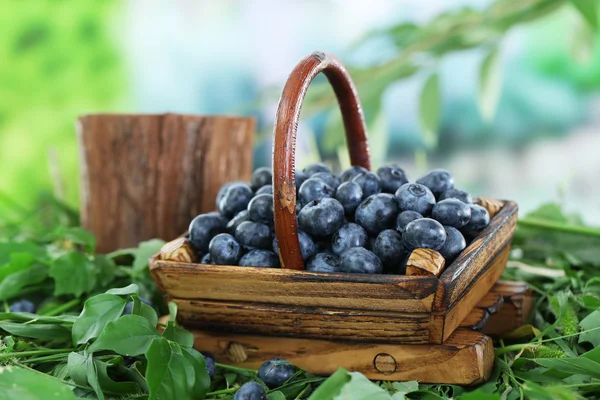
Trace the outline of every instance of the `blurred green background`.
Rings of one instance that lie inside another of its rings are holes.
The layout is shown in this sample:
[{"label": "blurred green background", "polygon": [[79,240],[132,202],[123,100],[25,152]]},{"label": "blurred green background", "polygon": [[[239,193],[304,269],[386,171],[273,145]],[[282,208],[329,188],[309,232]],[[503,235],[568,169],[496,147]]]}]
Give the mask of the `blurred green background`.
[{"label": "blurred green background", "polygon": [[[301,57],[315,50],[333,51],[348,65],[357,83],[368,121],[374,166],[398,161],[415,180],[425,169],[442,166],[454,172],[458,186],[480,193],[517,200],[525,211],[549,200],[562,201],[568,209],[580,211],[589,222],[600,223],[600,187],[596,184],[600,171],[599,101],[600,65],[594,11],[583,8],[594,2],[553,0],[493,1],[443,0],[315,1],[191,1],[171,2],[154,0],[52,1],[3,2],[0,22],[0,220],[18,220],[23,213],[39,219],[48,205],[78,209],[79,174],[75,122],[80,114],[103,112],[159,113],[163,112],[243,114],[257,116],[260,128],[255,150],[255,166],[270,164],[270,133],[278,97],[288,72]],[[345,166],[344,137],[330,91],[320,80],[310,91],[300,127],[298,165],[322,159],[334,165]]]}]

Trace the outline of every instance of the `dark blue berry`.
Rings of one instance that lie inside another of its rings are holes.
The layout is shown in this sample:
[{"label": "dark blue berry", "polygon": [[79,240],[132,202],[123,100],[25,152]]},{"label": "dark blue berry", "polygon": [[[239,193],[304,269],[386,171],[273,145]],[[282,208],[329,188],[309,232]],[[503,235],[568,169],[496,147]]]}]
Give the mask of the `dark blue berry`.
[{"label": "dark blue berry", "polygon": [[381,191],[380,179],[379,179],[378,175],[372,172],[367,172],[359,175],[355,177],[352,181],[359,184],[363,192],[363,198],[366,198],[372,195],[380,193]]},{"label": "dark blue berry", "polygon": [[236,400],[267,400],[266,392],[263,386],[256,382],[251,381],[242,385],[236,392],[233,399]]},{"label": "dark blue berry", "polygon": [[461,201],[468,204],[472,203],[472,197],[466,191],[458,189],[451,189],[444,191],[446,192],[441,193],[439,197],[439,201],[447,199],[451,199],[451,198],[460,200]]},{"label": "dark blue berry", "polygon": [[[298,239],[303,260],[306,260],[313,256],[316,252],[316,246],[310,235],[309,235],[301,230],[298,230]],[[277,238],[273,238],[273,250],[275,254],[279,254],[278,244],[277,242]]]},{"label": "dark blue berry", "polygon": [[214,212],[202,214],[193,219],[189,227],[189,240],[193,247],[204,253],[208,251],[208,246],[211,239],[216,235],[220,233],[225,232],[226,228],[227,220],[218,213]]},{"label": "dark blue berry", "polygon": [[469,221],[471,217],[471,206],[456,199],[447,199],[439,202],[432,208],[432,216],[443,225],[452,226],[456,228],[460,228],[466,225]]},{"label": "dark blue berry", "polygon": [[276,268],[280,267],[280,263],[278,257],[274,252],[266,250],[252,250],[240,258],[239,262],[239,266],[263,267],[268,268]]},{"label": "dark blue berry", "polygon": [[10,304],[9,307],[9,311],[15,313],[34,313],[36,312],[36,308],[35,304],[30,301],[25,299],[21,299]]},{"label": "dark blue berry", "polygon": [[249,202],[248,207],[249,216],[250,220],[268,225],[274,225],[273,195],[267,194],[260,194],[255,197]]},{"label": "dark blue berry", "polygon": [[295,181],[296,189],[297,191],[304,182],[306,180],[309,178],[308,175],[303,172],[299,170],[296,170],[295,173]]},{"label": "dark blue berry", "polygon": [[353,181],[348,181],[350,182],[345,182],[339,185],[335,194],[335,198],[341,203],[344,209],[346,215],[353,215],[356,209],[362,200],[363,198],[363,193],[362,189],[358,183]]},{"label": "dark blue berry", "polygon": [[448,171],[441,169],[435,169],[419,179],[415,182],[428,187],[435,196],[438,196],[442,193],[454,187],[454,179]]},{"label": "dark blue berry", "polygon": [[238,262],[242,254],[242,248],[236,239],[231,234],[223,233],[214,237],[209,244],[209,251],[214,264],[219,265],[237,265]]},{"label": "dark blue berry", "polygon": [[401,211],[405,211],[409,210],[417,212],[424,216],[429,214],[435,203],[435,197],[431,191],[426,186],[416,183],[408,183],[403,185],[394,193]]},{"label": "dark blue berry", "polygon": [[395,165],[389,165],[381,167],[377,170],[377,174],[380,179],[381,188],[383,192],[394,194],[398,189],[401,186],[409,182],[403,169]]},{"label": "dark blue berry", "polygon": [[275,358],[262,364],[258,371],[258,377],[270,388],[275,388],[283,385],[296,372],[294,366],[288,363],[283,359],[279,358]]},{"label": "dark blue berry", "polygon": [[374,236],[383,230],[394,228],[396,216],[398,213],[397,203],[392,195],[387,193],[379,193],[371,196],[365,199],[358,207],[355,213],[355,222],[362,226],[369,234]]},{"label": "dark blue berry", "polygon": [[271,168],[265,167],[260,167],[253,172],[251,180],[251,185],[254,190],[257,190],[261,188],[266,185],[272,185],[272,172]]},{"label": "dark blue berry", "polygon": [[256,191],[255,195],[268,194],[272,195],[273,193],[273,187],[270,183],[269,185],[265,185]]},{"label": "dark blue berry", "polygon": [[326,239],[327,240],[323,240],[316,242],[315,243],[316,249],[316,253],[326,253],[333,254],[332,246],[330,240]]},{"label": "dark blue berry", "polygon": [[383,266],[380,259],[372,252],[361,247],[355,247],[347,250],[340,255],[341,267],[341,272],[354,273],[360,273],[379,274],[383,272]]},{"label": "dark blue berry", "polygon": [[459,230],[453,227],[449,226],[444,226],[446,234],[446,240],[444,244],[439,251],[442,256],[446,259],[446,265],[448,265],[464,250],[466,246],[466,242],[464,237]]},{"label": "dark blue berry", "polygon": [[406,227],[410,222],[424,217],[416,211],[408,210],[400,213],[396,219],[396,230],[401,233],[404,233]]},{"label": "dark blue berry", "polygon": [[319,172],[312,175],[310,179],[320,179],[322,180],[328,185],[335,190],[339,185],[339,182],[337,177],[330,173],[326,172]]},{"label": "dark blue berry", "polygon": [[419,248],[430,248],[438,251],[443,245],[446,239],[446,233],[442,225],[438,221],[428,218],[422,218],[409,223],[406,227],[403,237],[404,244],[407,249],[412,250]]},{"label": "dark blue berry", "polygon": [[253,248],[270,249],[272,245],[272,230],[268,225],[251,221],[245,221],[238,226],[235,232],[235,237],[239,243],[248,248],[255,249]]},{"label": "dark blue berry", "polygon": [[222,215],[230,218],[239,212],[247,208],[248,204],[254,195],[254,193],[249,185],[242,183],[235,183],[228,186],[224,194],[217,204],[217,208]]},{"label": "dark blue berry", "polygon": [[401,234],[397,231],[393,229],[389,229],[381,232],[377,237],[373,246],[373,251],[375,254],[381,261],[386,268],[395,268],[399,267],[405,255],[406,251],[403,243]]},{"label": "dark blue berry", "polygon": [[333,197],[335,193],[335,189],[330,186],[321,179],[315,178],[309,178],[303,183],[298,192],[298,195],[301,205],[305,205],[315,200],[321,200],[325,198],[329,198]]},{"label": "dark blue berry", "polygon": [[349,248],[356,247],[366,247],[368,238],[366,231],[359,225],[355,223],[349,223],[341,226],[334,234],[332,238],[332,251],[337,255],[339,255]]},{"label": "dark blue berry", "polygon": [[341,272],[341,263],[339,257],[333,254],[329,253],[317,253],[314,257],[310,259],[306,267],[306,270],[312,272],[319,272],[326,273]]},{"label": "dark blue berry", "polygon": [[207,372],[211,380],[213,380],[215,376],[215,361],[214,357],[210,354],[206,353],[202,353],[203,356],[205,361],[206,367]]},{"label": "dark blue berry", "polygon": [[308,166],[303,169],[303,172],[310,177],[314,174],[318,173],[319,172],[324,172],[331,173],[331,171],[325,164],[321,163],[315,163]]},{"label": "dark blue berry", "polygon": [[351,167],[343,172],[340,176],[340,180],[342,183],[350,181],[360,174],[369,172],[367,169],[361,166],[351,166]]},{"label": "dark blue berry", "polygon": [[251,220],[250,219],[248,210],[242,210],[237,214],[227,223],[226,228],[227,232],[233,235],[235,234],[235,231],[239,225],[243,222]]},{"label": "dark blue berry", "polygon": [[329,198],[323,198],[325,199],[312,201],[303,207],[298,217],[299,228],[313,236],[327,236],[333,234],[341,226],[344,221],[344,211],[343,207],[337,200]]},{"label": "dark blue berry", "polygon": [[225,194],[230,186],[241,183],[242,184],[246,183],[245,182],[237,181],[232,181],[225,184],[220,188],[216,198],[216,205],[218,208],[218,205],[221,200],[225,195]]},{"label": "dark blue berry", "polygon": [[484,207],[474,204],[470,204],[471,216],[469,221],[464,227],[465,230],[476,231],[480,231],[488,225],[490,221],[490,216],[488,211]]},{"label": "dark blue berry", "polygon": [[202,264],[213,264],[211,257],[210,258],[210,253],[206,253],[202,258],[200,262]]},{"label": "dark blue berry", "polygon": [[[126,303],[124,310],[122,314],[123,315],[127,315],[131,314],[133,310],[134,304],[132,301]],[[150,300],[143,297],[139,297],[140,302],[141,302],[153,308],[155,308]]]}]

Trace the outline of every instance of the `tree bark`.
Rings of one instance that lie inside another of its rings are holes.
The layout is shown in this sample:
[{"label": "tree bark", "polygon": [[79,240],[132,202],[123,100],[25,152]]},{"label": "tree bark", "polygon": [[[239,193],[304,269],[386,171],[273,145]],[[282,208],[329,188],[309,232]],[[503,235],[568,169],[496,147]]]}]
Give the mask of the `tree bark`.
[{"label": "tree bark", "polygon": [[170,240],[187,230],[190,221],[198,214],[216,210],[215,199],[219,189],[224,183],[234,180],[249,181],[252,173],[253,140],[255,124],[254,118],[238,117],[163,114],[159,115],[87,115],[78,119],[77,132],[79,141],[81,172],[81,218],[83,226],[97,236],[98,252],[108,252],[120,248],[136,246],[140,241],[156,238]]}]

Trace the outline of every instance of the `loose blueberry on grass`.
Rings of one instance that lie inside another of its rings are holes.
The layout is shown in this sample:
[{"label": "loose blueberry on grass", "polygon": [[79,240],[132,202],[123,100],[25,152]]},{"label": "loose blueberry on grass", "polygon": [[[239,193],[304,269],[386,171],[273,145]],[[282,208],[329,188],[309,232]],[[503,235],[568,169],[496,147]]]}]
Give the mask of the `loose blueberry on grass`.
[{"label": "loose blueberry on grass", "polygon": [[446,233],[446,240],[444,244],[439,251],[442,256],[446,259],[446,265],[448,265],[464,250],[466,246],[466,242],[464,237],[459,230],[453,227],[449,226],[443,226]]},{"label": "loose blueberry on grass", "polygon": [[242,210],[237,214],[227,223],[226,228],[227,232],[233,235],[235,234],[235,231],[239,225],[243,222],[251,220],[250,219],[248,210]]},{"label": "loose blueberry on grass", "polygon": [[253,172],[251,180],[251,185],[254,190],[257,190],[263,187],[263,186],[272,184],[272,170],[267,167],[260,167]]},{"label": "loose blueberry on grass", "polygon": [[262,186],[260,189],[258,189],[255,194],[255,195],[268,194],[272,195],[273,193],[273,186],[270,184]]},{"label": "loose blueberry on grass", "polygon": [[221,214],[227,217],[232,217],[239,212],[247,208],[248,204],[254,195],[254,194],[250,186],[244,183],[236,183],[228,186],[222,198],[218,201],[217,208]]},{"label": "loose blueberry on grass", "polygon": [[225,231],[227,222],[219,213],[211,212],[212,213],[202,214],[193,219],[189,227],[189,240],[193,247],[204,253],[208,251],[208,246],[211,239],[216,235]]},{"label": "loose blueberry on grass", "polygon": [[398,213],[398,207],[393,195],[386,193],[379,193],[371,196],[365,199],[358,207],[355,213],[355,222],[362,226],[369,234],[374,236],[383,230],[393,228],[395,224],[396,216]]},{"label": "loose blueberry on grass", "polygon": [[339,185],[339,182],[337,177],[332,174],[328,172],[319,172],[312,175],[310,179],[320,179],[322,180],[328,185],[335,190]]},{"label": "loose blueberry on grass", "polygon": [[361,202],[363,198],[363,193],[362,189],[358,183],[353,181],[349,181],[341,184],[337,189],[335,194],[335,198],[341,203],[344,209],[346,215],[353,215],[356,209]]},{"label": "loose blueberry on grass", "polygon": [[23,312],[24,313],[35,313],[36,309],[36,308],[35,304],[28,300],[24,299],[13,302],[9,306],[9,310],[10,312],[19,313]]},{"label": "loose blueberry on grass", "polygon": [[396,191],[395,196],[399,206],[402,211],[406,211],[408,210],[417,212],[424,216],[429,214],[435,203],[435,197],[431,191],[426,186],[416,183],[408,183],[403,185]]},{"label": "loose blueberry on grass", "polygon": [[202,353],[203,356],[205,361],[206,367],[207,372],[211,380],[213,380],[215,376],[215,360],[212,354],[206,353]]},{"label": "loose blueberry on grass", "polygon": [[340,255],[341,267],[341,272],[354,273],[358,273],[379,274],[383,272],[383,266],[380,259],[372,252],[361,247],[355,247],[347,250]]},{"label": "loose blueberry on grass", "polygon": [[261,223],[250,221],[245,221],[238,226],[235,232],[235,237],[239,243],[248,248],[270,249],[272,242],[272,231],[270,227]]},{"label": "loose blueberry on grass", "polygon": [[291,376],[295,374],[295,370],[294,366],[287,363],[286,360],[279,358],[275,358],[262,364],[258,371],[258,376],[270,389],[275,388],[283,385]]},{"label": "loose blueberry on grass", "polygon": [[[134,302],[131,301],[126,303],[124,310],[122,314],[123,315],[128,315],[132,313],[134,305]],[[140,301],[141,302],[153,308],[154,307],[151,301],[150,300],[143,297],[139,297]]]},{"label": "loose blueberry on grass", "polygon": [[239,266],[263,267],[266,268],[279,268],[280,264],[278,256],[274,252],[266,250],[262,250],[256,249],[249,252],[241,257],[239,261]]},{"label": "loose blueberry on grass", "polygon": [[373,246],[373,252],[381,261],[386,268],[392,268],[400,266],[406,252],[400,233],[393,229],[389,229],[381,232],[376,239]]},{"label": "loose blueberry on grass", "polygon": [[369,172],[367,169],[361,166],[351,166],[351,167],[343,172],[339,177],[341,182],[342,183],[350,181],[360,174]]},{"label": "loose blueberry on grass", "polygon": [[411,222],[415,220],[423,218],[421,214],[415,211],[407,210],[400,213],[396,219],[396,230],[401,233],[404,233],[407,225]]},{"label": "loose blueberry on grass", "polygon": [[368,236],[365,230],[359,225],[355,223],[349,223],[341,226],[334,234],[332,238],[332,251],[337,255],[339,255],[349,248],[356,247],[366,247]]},{"label": "loose blueberry on grass", "polygon": [[370,196],[381,192],[381,187],[380,180],[377,174],[370,172],[366,172],[354,177],[352,181],[359,184],[363,192],[363,198],[366,198]]},{"label": "loose blueberry on grass", "polygon": [[416,181],[419,184],[421,184],[429,188],[434,195],[438,196],[442,193],[454,187],[454,180],[450,173],[446,170],[442,169],[435,169],[430,172]]},{"label": "loose blueberry on grass", "polygon": [[238,262],[242,254],[242,248],[236,239],[230,234],[223,233],[214,237],[209,244],[209,252],[214,264],[221,265],[237,265]]},{"label": "loose blueberry on grass", "polygon": [[233,400],[267,400],[266,392],[263,386],[256,382],[251,381],[244,384],[237,390],[234,396]]},{"label": "loose blueberry on grass", "polygon": [[[307,260],[308,259],[316,254],[316,246],[310,235],[309,235],[301,230],[298,230],[298,239],[303,260]],[[273,250],[275,254],[279,253],[277,238],[273,238]]]},{"label": "loose blueberry on grass", "polygon": [[439,202],[432,208],[432,216],[443,225],[452,226],[456,228],[460,228],[466,225],[469,221],[471,217],[471,209],[469,205],[457,199],[447,199]]},{"label": "loose blueberry on grass", "polygon": [[335,193],[335,189],[330,186],[324,181],[322,179],[314,178],[309,178],[301,185],[298,194],[299,199],[301,204],[305,205],[315,200],[321,200],[325,198],[329,198],[333,197]]},{"label": "loose blueberry on grass", "polygon": [[466,191],[458,189],[453,189],[445,190],[439,197],[439,201],[441,201],[447,199],[456,199],[468,204],[472,203],[472,197]]},{"label": "loose blueberry on grass", "polygon": [[298,222],[301,229],[309,234],[313,236],[327,236],[333,234],[341,226],[344,221],[344,208],[337,200],[329,198],[323,198],[325,199],[312,201],[303,207],[298,217]]},{"label": "loose blueberry on grass", "polygon": [[314,257],[310,259],[306,267],[306,270],[312,272],[319,272],[326,273],[341,272],[341,262],[338,256],[330,253],[317,253]]},{"label": "loose blueberry on grass", "polygon": [[410,250],[413,250],[417,248],[430,248],[435,250],[439,250],[443,246],[446,239],[446,232],[443,227],[438,221],[428,218],[424,218],[413,221],[407,225],[403,236],[405,247]]},{"label": "loose blueberry on grass", "polygon": [[319,172],[324,172],[331,173],[331,171],[325,164],[321,163],[314,163],[304,168],[303,171],[306,175],[310,177],[314,174],[318,173]]},{"label": "loose blueberry on grass", "polygon": [[381,188],[383,192],[394,194],[400,186],[401,186],[409,182],[403,169],[395,165],[389,165],[381,167],[377,170],[377,174],[380,179]]},{"label": "loose blueberry on grass", "polygon": [[267,194],[260,194],[255,197],[249,202],[248,207],[248,211],[250,220],[268,225],[274,225],[273,195]]},{"label": "loose blueberry on grass", "polygon": [[480,231],[488,225],[490,221],[490,216],[488,211],[484,207],[474,204],[470,204],[471,216],[469,221],[464,227],[465,230],[476,231]]}]

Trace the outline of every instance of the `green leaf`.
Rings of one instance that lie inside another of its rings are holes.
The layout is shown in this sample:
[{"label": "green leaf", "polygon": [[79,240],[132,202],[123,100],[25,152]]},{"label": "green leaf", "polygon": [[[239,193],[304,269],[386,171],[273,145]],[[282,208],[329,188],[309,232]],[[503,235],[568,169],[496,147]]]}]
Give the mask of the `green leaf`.
[{"label": "green leaf", "polygon": [[488,121],[492,121],[494,117],[500,97],[501,91],[502,78],[501,71],[500,54],[498,50],[494,50],[487,55],[482,62],[479,77],[479,101],[480,111],[484,120]]},{"label": "green leaf", "polygon": [[127,302],[124,298],[111,294],[101,294],[92,297],[87,300],[81,313],[73,325],[72,334],[73,343],[77,345],[86,343],[90,340],[98,337],[105,328],[108,323],[117,320],[122,314]]},{"label": "green leaf", "polygon": [[440,118],[441,98],[438,73],[435,73],[429,76],[424,85],[420,97],[420,107],[419,114],[421,127],[425,141],[426,146],[430,148],[437,147],[437,132]]},{"label": "green leaf", "polygon": [[18,367],[7,366],[3,367],[0,366],[0,400],[75,400],[76,398],[70,387],[49,376],[39,372]]},{"label": "green leaf", "polygon": [[35,321],[36,323],[61,324],[67,326],[75,322],[76,317],[71,315],[49,316],[42,316],[37,314],[27,313],[12,313],[0,313],[0,321],[8,320],[25,322],[29,323]]},{"label": "green leaf", "polygon": [[152,239],[152,240],[141,242],[137,248],[134,253],[135,258],[133,264],[133,271],[139,272],[146,269],[148,265],[149,258],[158,253],[161,248],[165,243],[163,240],[157,239]]},{"label": "green leaf", "polygon": [[140,302],[140,308],[138,316],[139,315],[140,315],[147,319],[151,325],[156,327],[158,323],[158,316],[155,310],[150,306],[142,302]]},{"label": "green leaf", "polygon": [[96,240],[93,234],[86,230],[80,227],[60,227],[55,234],[58,237],[62,237],[66,239],[70,240],[75,243],[83,245],[87,253],[94,253],[96,246]]},{"label": "green leaf", "polygon": [[55,324],[46,324],[30,323],[32,324],[17,323],[5,321],[0,321],[0,329],[8,332],[13,335],[22,337],[45,340],[52,341],[65,340],[65,339],[70,341],[71,332],[68,328]]},{"label": "green leaf", "polygon": [[122,295],[140,294],[139,293],[139,289],[138,285],[134,284],[131,284],[127,286],[122,288],[117,288],[111,289],[106,291],[107,294]]},{"label": "green leaf", "polygon": [[203,398],[208,391],[211,383],[206,366],[205,360],[201,353],[193,348],[182,348],[182,353],[192,366],[194,370],[194,385],[191,391],[199,398]]},{"label": "green leaf", "polygon": [[462,400],[500,400],[501,398],[500,394],[492,394],[483,392],[480,390],[476,390],[472,392],[465,393],[459,398]]},{"label": "green leaf", "polygon": [[86,363],[89,356],[87,357],[83,354],[75,352],[71,352],[68,357],[67,362],[67,372],[73,382],[79,385],[87,386],[87,374]]},{"label": "green leaf", "polygon": [[419,390],[419,385],[417,381],[407,381],[405,382],[392,382],[392,386],[396,391],[392,397],[392,400],[404,400],[406,394]]},{"label": "green leaf", "polygon": [[571,2],[590,26],[592,29],[597,30],[598,28],[598,6],[599,4],[597,0],[571,0]]},{"label": "green leaf", "polygon": [[[0,266],[3,266],[11,260],[12,256],[18,253],[27,255],[37,260],[43,260],[47,259],[47,253],[45,249],[39,245],[33,242],[29,241],[25,241],[23,242],[8,242],[0,243]],[[0,280],[2,279],[2,275],[0,273]]]},{"label": "green leaf", "polygon": [[274,391],[276,392],[271,392],[267,394],[267,400],[286,400],[286,396],[280,391]]},{"label": "green leaf", "polygon": [[339,368],[336,372],[327,379],[313,392],[309,398],[309,400],[333,400],[340,392],[343,386],[351,380],[351,376],[349,375],[348,371],[343,368]]},{"label": "green leaf", "polygon": [[171,343],[165,338],[158,338],[152,341],[145,354],[148,361],[146,373],[146,377],[149,389],[149,400],[168,399],[189,399],[195,382],[188,381],[189,367],[193,368],[187,359],[182,355],[181,348],[175,344]]},{"label": "green leaf", "polygon": [[100,254],[94,255],[93,261],[97,275],[98,284],[102,287],[106,287],[110,283],[112,282],[115,277],[117,272],[117,268],[113,260],[107,256]]},{"label": "green leaf", "polygon": [[565,400],[575,400],[581,398],[574,393],[566,388],[558,386],[542,386],[534,383],[530,381],[523,383],[522,387],[527,399],[544,400],[554,400],[558,399]]},{"label": "green leaf", "polygon": [[390,396],[388,392],[368,379],[362,374],[358,372],[347,372],[350,376],[350,381],[343,385],[338,395],[333,399],[338,400],[390,400]]},{"label": "green leaf", "polygon": [[180,327],[173,321],[168,321],[167,326],[163,332],[162,336],[169,340],[173,341],[179,344],[183,347],[191,348],[194,344],[194,335],[190,332]]},{"label": "green leaf", "polygon": [[583,319],[580,323],[580,327],[584,330],[589,330],[596,329],[589,332],[584,332],[580,334],[579,339],[579,343],[585,342],[589,342],[595,346],[600,346],[600,310],[596,310]]},{"label": "green leaf", "polygon": [[94,352],[104,350],[111,350],[121,355],[125,355],[134,356],[144,354],[154,339],[160,337],[155,327],[151,325],[147,318],[137,315],[125,315],[114,321],[108,323],[103,331],[95,342],[90,346],[89,351]]},{"label": "green leaf", "polygon": [[551,368],[568,374],[582,374],[599,379],[600,379],[600,364],[588,358],[582,357],[578,357],[576,358],[537,358],[533,360],[539,365],[547,368]]},{"label": "green leaf", "polygon": [[93,290],[97,282],[95,267],[94,263],[90,261],[86,255],[78,252],[70,252],[63,255],[54,261],[50,268],[50,276],[54,278],[55,282],[54,295],[72,294],[78,297],[82,294]]},{"label": "green leaf", "polygon": [[22,268],[21,267],[15,272],[11,273],[0,281],[0,300],[7,300],[15,297],[19,295],[23,289],[30,285],[32,285],[43,282],[48,277],[48,269],[44,265],[37,263]]}]

